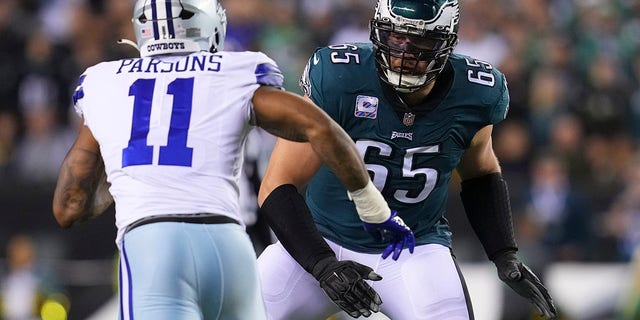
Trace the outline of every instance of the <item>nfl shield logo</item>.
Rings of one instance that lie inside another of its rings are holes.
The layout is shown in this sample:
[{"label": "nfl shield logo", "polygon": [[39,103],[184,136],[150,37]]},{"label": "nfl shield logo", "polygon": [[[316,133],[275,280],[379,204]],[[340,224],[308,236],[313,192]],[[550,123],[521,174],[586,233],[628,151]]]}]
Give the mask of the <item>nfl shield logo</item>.
[{"label": "nfl shield logo", "polygon": [[357,117],[364,118],[374,119],[377,117],[378,103],[378,99],[377,97],[358,95],[356,99],[356,103],[354,115]]},{"label": "nfl shield logo", "polygon": [[403,122],[403,123],[405,126],[409,126],[413,125],[415,118],[415,114],[408,112],[410,113],[404,113]]}]

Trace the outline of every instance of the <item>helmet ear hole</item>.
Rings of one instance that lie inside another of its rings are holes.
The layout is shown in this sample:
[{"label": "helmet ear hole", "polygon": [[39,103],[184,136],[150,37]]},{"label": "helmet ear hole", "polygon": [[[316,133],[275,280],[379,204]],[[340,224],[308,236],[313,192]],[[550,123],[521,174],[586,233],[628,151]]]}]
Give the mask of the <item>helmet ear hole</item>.
[{"label": "helmet ear hole", "polygon": [[214,40],[210,48],[209,52],[214,53],[219,52],[217,43],[218,44],[219,44],[221,39],[220,40],[220,35],[218,31],[216,30],[214,33]]},{"label": "helmet ear hole", "polygon": [[144,13],[138,17],[138,21],[143,24],[147,22],[148,20]]},{"label": "helmet ear hole", "polygon": [[190,11],[183,9],[182,9],[179,15],[180,18],[184,20],[187,20],[194,16],[194,13]]}]

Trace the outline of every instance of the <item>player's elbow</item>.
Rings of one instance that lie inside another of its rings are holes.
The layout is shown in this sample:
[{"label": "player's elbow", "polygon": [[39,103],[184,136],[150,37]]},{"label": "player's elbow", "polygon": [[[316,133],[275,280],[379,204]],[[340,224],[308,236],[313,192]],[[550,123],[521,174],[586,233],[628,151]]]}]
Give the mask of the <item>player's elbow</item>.
[{"label": "player's elbow", "polygon": [[272,187],[268,187],[264,186],[264,183],[262,183],[259,190],[258,195],[258,205],[261,206],[264,202],[264,201],[268,196],[273,189]]},{"label": "player's elbow", "polygon": [[338,139],[340,132],[334,123],[325,119],[319,119],[307,128],[306,133],[308,140],[312,145],[324,142],[329,142]]},{"label": "player's elbow", "polygon": [[53,211],[54,217],[59,225],[63,228],[69,228],[75,224],[78,220],[78,217],[81,216],[78,212],[78,210],[75,210],[64,204],[54,203],[53,206]]},{"label": "player's elbow", "polygon": [[307,184],[312,174],[307,170],[313,170],[314,165],[307,157],[303,160],[298,159],[303,167],[305,168],[301,169],[298,168],[292,169],[286,166],[286,163],[279,162],[280,156],[272,154],[272,157],[260,185],[258,193],[258,205],[261,207],[265,200],[274,190],[283,185],[291,184],[300,190]]},{"label": "player's elbow", "polygon": [[267,176],[266,175],[260,186],[258,194],[258,205],[261,207],[265,200],[275,189],[284,184],[288,184],[285,181],[277,179],[271,179]]},{"label": "player's elbow", "polygon": [[57,209],[56,210],[54,206],[54,216],[56,220],[60,227],[65,228],[65,229],[70,227],[73,225],[74,219],[68,214],[63,210]]}]

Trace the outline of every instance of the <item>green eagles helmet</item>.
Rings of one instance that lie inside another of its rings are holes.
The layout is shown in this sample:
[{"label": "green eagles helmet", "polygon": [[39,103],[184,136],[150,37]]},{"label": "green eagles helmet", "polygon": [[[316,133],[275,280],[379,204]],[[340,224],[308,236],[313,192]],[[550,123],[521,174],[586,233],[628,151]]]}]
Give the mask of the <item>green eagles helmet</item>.
[{"label": "green eagles helmet", "polygon": [[[457,43],[457,36],[459,17],[459,8],[457,0],[378,0],[374,16],[370,23],[370,38],[376,50],[376,64],[380,78],[399,92],[413,92],[433,82],[442,69]],[[401,67],[391,65],[391,57],[402,59]],[[418,68],[419,62],[426,62],[426,68]]]}]

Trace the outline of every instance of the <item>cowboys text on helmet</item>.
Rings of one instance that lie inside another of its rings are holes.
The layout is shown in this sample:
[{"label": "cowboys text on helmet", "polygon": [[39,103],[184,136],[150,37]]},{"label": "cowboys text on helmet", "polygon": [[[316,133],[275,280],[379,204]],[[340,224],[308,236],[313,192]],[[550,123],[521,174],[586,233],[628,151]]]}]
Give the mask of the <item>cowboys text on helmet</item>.
[{"label": "cowboys text on helmet", "polygon": [[182,54],[200,51],[207,51],[214,52],[222,50],[225,36],[227,23],[225,11],[217,0],[137,0],[135,4],[132,21],[136,38],[136,44],[140,52],[141,57],[157,55],[174,54]]}]

